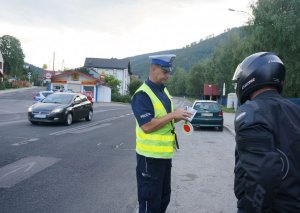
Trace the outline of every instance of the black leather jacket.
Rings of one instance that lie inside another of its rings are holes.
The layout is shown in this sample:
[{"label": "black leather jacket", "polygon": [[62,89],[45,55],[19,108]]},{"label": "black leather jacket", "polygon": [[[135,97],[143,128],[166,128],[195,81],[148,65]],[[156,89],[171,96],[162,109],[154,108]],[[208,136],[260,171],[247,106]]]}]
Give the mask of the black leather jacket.
[{"label": "black leather jacket", "polygon": [[235,119],[236,141],[235,164],[235,179],[234,188],[235,194],[238,200],[238,206],[239,212],[256,213],[260,212],[267,213],[300,213],[300,107],[282,97],[274,90],[269,90],[258,95],[255,99],[248,101],[239,108]]}]

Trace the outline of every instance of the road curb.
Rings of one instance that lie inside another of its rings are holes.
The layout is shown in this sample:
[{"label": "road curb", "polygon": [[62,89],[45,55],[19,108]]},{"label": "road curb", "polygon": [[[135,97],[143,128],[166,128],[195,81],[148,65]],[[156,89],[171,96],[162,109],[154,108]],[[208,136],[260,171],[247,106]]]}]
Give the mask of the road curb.
[{"label": "road curb", "polygon": [[38,88],[35,86],[31,86],[33,87],[29,87],[17,88],[13,88],[2,90],[0,90],[0,94],[13,92],[20,91],[24,90]]},{"label": "road curb", "polygon": [[226,125],[222,126],[226,129],[228,129],[226,130],[230,132],[230,134],[232,134],[235,138],[235,131],[233,129]]}]

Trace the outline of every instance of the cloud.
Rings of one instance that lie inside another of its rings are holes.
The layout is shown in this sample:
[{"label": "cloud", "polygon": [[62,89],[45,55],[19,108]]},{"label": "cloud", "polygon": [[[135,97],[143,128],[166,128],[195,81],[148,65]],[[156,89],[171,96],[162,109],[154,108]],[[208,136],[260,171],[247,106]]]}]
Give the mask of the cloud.
[{"label": "cloud", "polygon": [[192,4],[195,0],[164,0],[166,1],[154,0],[150,1],[146,0],[112,0],[108,1],[90,0],[35,0],[28,0],[24,1],[20,0],[11,0],[1,4],[2,10],[1,8],[0,18],[2,22],[13,23],[18,26],[32,26],[42,28],[52,28],[61,29],[68,28],[108,31],[113,31],[118,32],[127,29],[131,29],[135,26],[143,23],[143,19],[154,18],[163,15],[169,17],[173,15],[174,11],[178,11],[178,7],[182,7],[185,5]]},{"label": "cloud", "polygon": [[82,66],[85,57],[116,57],[121,58],[156,51],[179,48],[205,37],[210,34],[217,34],[228,28],[239,26],[246,22],[247,17],[227,11],[229,7],[241,10],[247,9],[247,2],[238,0],[111,0],[25,0],[0,0],[1,9],[0,18],[1,32],[17,37],[21,42],[26,56],[25,60],[39,66],[51,60],[53,52],[56,52],[57,61],[64,61],[68,67]]}]

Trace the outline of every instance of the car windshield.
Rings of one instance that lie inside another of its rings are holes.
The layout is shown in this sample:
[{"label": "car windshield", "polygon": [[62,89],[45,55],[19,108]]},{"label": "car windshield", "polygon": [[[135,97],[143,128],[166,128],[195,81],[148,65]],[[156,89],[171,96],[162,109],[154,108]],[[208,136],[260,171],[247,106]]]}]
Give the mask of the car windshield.
[{"label": "car windshield", "polygon": [[54,103],[67,104],[71,102],[73,98],[73,95],[71,94],[64,94],[61,93],[57,94],[52,94],[47,96],[42,102],[45,103]]},{"label": "car windshield", "polygon": [[194,109],[199,110],[203,110],[214,111],[219,110],[219,108],[218,104],[214,103],[204,102],[197,102],[199,103],[195,103],[194,108]]}]

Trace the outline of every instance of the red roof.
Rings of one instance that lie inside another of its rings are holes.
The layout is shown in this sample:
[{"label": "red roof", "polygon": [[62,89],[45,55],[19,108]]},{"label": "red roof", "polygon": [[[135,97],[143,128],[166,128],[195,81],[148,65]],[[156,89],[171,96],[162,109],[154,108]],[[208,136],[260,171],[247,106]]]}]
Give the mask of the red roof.
[{"label": "red roof", "polygon": [[57,78],[55,77],[60,77],[75,74],[73,73],[77,73],[77,74],[85,77],[91,79],[99,81],[100,80],[90,75],[77,71],[64,71],[63,73],[53,76],[53,77]]},{"label": "red roof", "polygon": [[64,76],[73,75],[71,74],[77,73],[77,74],[85,77],[90,79],[98,81],[101,85],[105,85],[104,84],[103,80],[102,82],[101,79],[96,78],[91,75],[87,74],[74,70],[75,71],[65,71],[62,73],[57,75],[53,75],[52,78],[58,78]]},{"label": "red roof", "polygon": [[212,96],[219,96],[220,94],[220,92],[218,86],[214,84],[204,84],[204,90],[203,95]]}]

